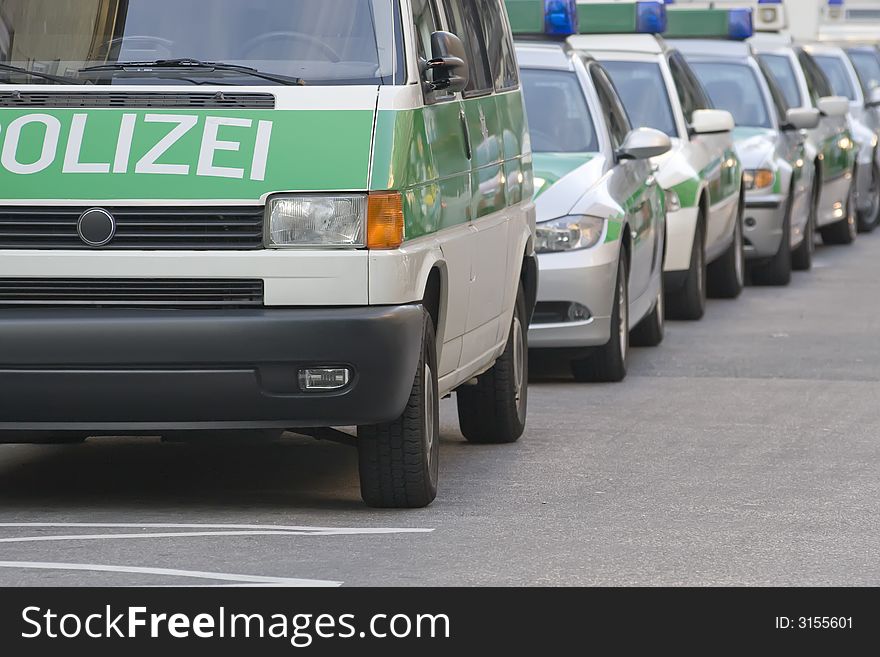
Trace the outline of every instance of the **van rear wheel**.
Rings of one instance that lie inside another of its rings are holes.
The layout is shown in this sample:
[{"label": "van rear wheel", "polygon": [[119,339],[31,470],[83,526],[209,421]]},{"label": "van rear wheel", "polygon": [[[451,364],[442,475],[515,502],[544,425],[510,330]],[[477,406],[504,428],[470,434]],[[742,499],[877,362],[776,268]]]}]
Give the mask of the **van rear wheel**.
[{"label": "van rear wheel", "polygon": [[368,506],[376,508],[420,508],[428,505],[436,498],[439,469],[439,412],[435,329],[430,315],[425,310],[423,320],[423,333],[421,353],[409,399],[401,415],[388,423],[358,427],[357,441],[359,460],[360,487],[363,500]]},{"label": "van rear wheel", "polygon": [[460,387],[456,393],[460,430],[469,442],[480,444],[501,444],[516,442],[524,432],[527,413],[528,369],[528,347],[525,296],[521,285],[518,292],[515,310],[505,350],[490,370],[478,377],[476,384]]}]

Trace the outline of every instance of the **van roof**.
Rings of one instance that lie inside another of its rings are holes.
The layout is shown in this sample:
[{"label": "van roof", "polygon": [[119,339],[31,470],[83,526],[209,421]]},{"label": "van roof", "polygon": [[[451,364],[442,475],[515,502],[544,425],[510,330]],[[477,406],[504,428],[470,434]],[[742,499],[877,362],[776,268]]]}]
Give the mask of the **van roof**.
[{"label": "van roof", "polygon": [[745,58],[753,55],[753,48],[749,43],[738,41],[726,41],[707,39],[677,39],[668,41],[669,44],[685,54],[716,56],[722,58]]},{"label": "van roof", "polygon": [[616,34],[614,35],[576,35],[569,38],[569,42],[575,48],[592,52],[621,52],[654,54],[658,55],[668,51],[662,38],[651,34]]},{"label": "van roof", "polygon": [[560,43],[536,41],[516,40],[515,46],[518,62],[521,67],[534,68],[549,68],[565,70],[572,70],[572,64],[569,56],[570,51],[564,43]]}]

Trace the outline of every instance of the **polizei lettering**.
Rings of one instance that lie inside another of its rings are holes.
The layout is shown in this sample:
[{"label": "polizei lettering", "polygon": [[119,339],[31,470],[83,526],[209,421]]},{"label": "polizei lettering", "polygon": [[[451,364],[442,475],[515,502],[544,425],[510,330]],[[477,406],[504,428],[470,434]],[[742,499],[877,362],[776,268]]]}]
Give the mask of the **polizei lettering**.
[{"label": "polizei lettering", "polygon": [[[34,175],[59,164],[62,174],[149,174],[167,176],[190,176],[265,181],[273,126],[273,122],[247,118],[158,113],[124,113],[114,124],[116,135],[115,148],[107,148],[106,121],[90,129],[90,124],[98,117],[87,113],[74,113],[66,125],[57,116],[35,113],[18,117],[0,127],[0,167],[13,174]],[[107,155],[104,159],[88,158],[90,139],[92,147],[98,141]],[[187,141],[187,148],[174,148]]]}]

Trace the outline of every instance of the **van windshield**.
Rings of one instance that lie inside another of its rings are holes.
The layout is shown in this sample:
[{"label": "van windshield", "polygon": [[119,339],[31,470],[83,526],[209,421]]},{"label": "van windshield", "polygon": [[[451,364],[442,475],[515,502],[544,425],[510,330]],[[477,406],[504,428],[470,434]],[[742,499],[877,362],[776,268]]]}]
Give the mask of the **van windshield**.
[{"label": "van windshield", "polygon": [[573,72],[544,69],[525,68],[521,72],[521,77],[533,152],[539,153],[576,153],[599,152],[599,147],[592,117],[577,75]]},{"label": "van windshield", "polygon": [[772,128],[771,112],[768,107],[768,102],[759,84],[756,72],[747,64],[723,62],[691,62],[691,66],[702,83],[715,107],[730,112],[733,116],[737,126],[744,127]]},{"label": "van windshield", "polygon": [[661,68],[658,64],[647,62],[621,61],[609,61],[603,60],[602,65],[609,73],[633,125],[654,128],[673,138],[678,136],[672,108]]},{"label": "van windshield", "polygon": [[302,79],[307,85],[399,84],[403,69],[398,0],[177,0],[0,0],[0,64],[0,83],[47,84],[47,79],[11,70],[14,66],[38,73],[98,84],[201,84],[265,85],[273,82],[228,70],[190,67],[81,73],[84,67],[117,63],[183,59],[222,63],[253,68],[266,73]]}]

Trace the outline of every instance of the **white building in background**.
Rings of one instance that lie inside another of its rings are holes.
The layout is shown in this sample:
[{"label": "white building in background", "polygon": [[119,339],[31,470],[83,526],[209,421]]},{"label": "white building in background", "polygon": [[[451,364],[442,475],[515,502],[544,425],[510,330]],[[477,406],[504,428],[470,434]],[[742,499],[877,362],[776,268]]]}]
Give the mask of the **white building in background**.
[{"label": "white building in background", "polygon": [[880,0],[782,0],[778,2],[751,0],[676,0],[667,4],[674,7],[721,8],[752,7],[755,11],[756,30],[789,31],[798,41],[827,41],[880,42]]}]

